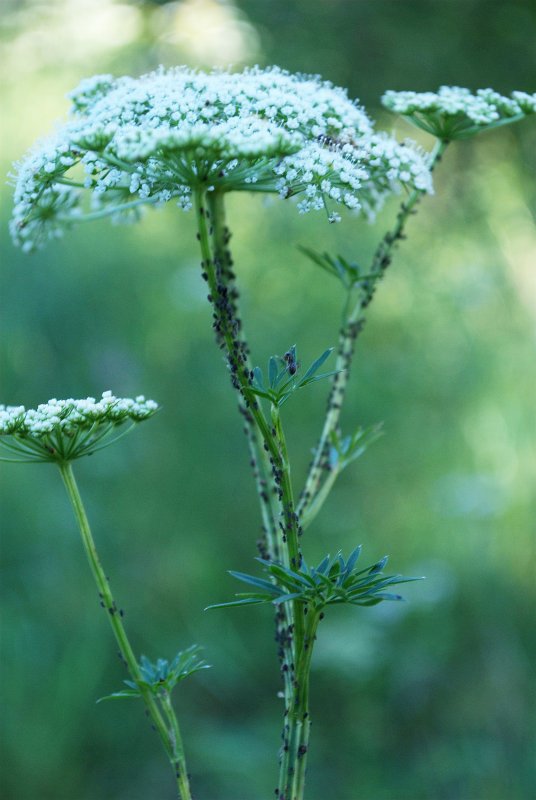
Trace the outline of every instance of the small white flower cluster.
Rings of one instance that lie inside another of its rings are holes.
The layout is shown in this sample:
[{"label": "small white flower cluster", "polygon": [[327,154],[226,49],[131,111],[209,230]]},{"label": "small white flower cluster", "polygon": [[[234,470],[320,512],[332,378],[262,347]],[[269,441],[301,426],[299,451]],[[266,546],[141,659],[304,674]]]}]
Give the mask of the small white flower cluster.
[{"label": "small white flower cluster", "polygon": [[439,138],[448,139],[467,138],[485,129],[516,120],[530,114],[536,113],[536,95],[514,90],[509,98],[489,89],[479,89],[475,94],[466,88],[443,86],[437,92],[387,91],[382,98],[383,105],[390,110],[407,117],[416,124]]},{"label": "small white flower cluster", "polygon": [[90,207],[95,211],[119,213],[147,203],[161,203],[174,199],[183,209],[191,206],[192,188],[278,192],[282,197],[303,194],[300,211],[323,208],[331,202],[371,214],[386,195],[405,186],[431,191],[430,175],[426,158],[410,144],[400,145],[391,136],[376,134],[366,113],[345,91],[315,77],[290,74],[277,68],[253,68],[240,73],[218,71],[203,73],[184,68],[157,71],[138,79],[101,75],[85,80],[70,96],[74,105],[71,119],[57,131],[54,137],[41,144],[19,165],[15,191],[15,209],[10,227],[15,241],[28,251],[83,216],[81,202],[87,188],[90,192]]},{"label": "small white flower cluster", "polygon": [[[0,445],[28,460],[71,460],[90,453],[115,429],[125,422],[137,423],[150,418],[158,409],[158,403],[141,396],[134,398],[116,398],[111,391],[105,391],[99,401],[94,398],[58,400],[54,398],[34,409],[27,409],[23,406],[0,406]],[[1,437],[11,437],[7,441]]]}]

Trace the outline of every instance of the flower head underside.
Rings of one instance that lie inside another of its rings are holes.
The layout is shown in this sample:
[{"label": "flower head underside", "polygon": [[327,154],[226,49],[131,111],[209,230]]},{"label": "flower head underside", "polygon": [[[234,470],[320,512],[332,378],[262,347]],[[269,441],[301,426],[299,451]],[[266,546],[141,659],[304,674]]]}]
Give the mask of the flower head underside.
[{"label": "flower head underside", "polygon": [[387,91],[382,98],[383,105],[390,110],[403,116],[418,127],[445,141],[468,138],[486,130],[514,122],[536,112],[536,95],[514,90],[509,98],[491,89],[481,89],[473,93],[467,88],[443,86],[436,92]]},{"label": "flower head underside", "polygon": [[[132,398],[118,398],[107,390],[98,401],[94,398],[58,400],[54,398],[34,409],[27,409],[23,406],[10,406],[0,405],[0,447],[9,454],[0,460],[13,461],[51,461],[64,463],[94,453],[128,431],[135,424],[151,417],[159,408],[157,403],[142,396]],[[125,429],[125,423],[130,423]]]},{"label": "flower head underside", "polygon": [[206,73],[176,67],[137,78],[102,75],[85,80],[70,96],[73,103],[71,117],[52,137],[37,145],[18,167],[11,229],[15,242],[30,251],[48,239],[62,234],[66,226],[84,218],[107,215],[124,220],[134,219],[144,205],[161,204],[171,200],[186,209],[190,207],[192,190],[201,186],[206,190],[271,192],[285,197],[298,196],[298,210],[305,212],[340,205],[372,216],[387,195],[404,186],[430,192],[431,180],[426,157],[411,143],[400,144],[389,134],[375,132],[366,112],[342,90],[315,77],[290,74],[277,68],[250,69],[240,73],[217,71]]}]

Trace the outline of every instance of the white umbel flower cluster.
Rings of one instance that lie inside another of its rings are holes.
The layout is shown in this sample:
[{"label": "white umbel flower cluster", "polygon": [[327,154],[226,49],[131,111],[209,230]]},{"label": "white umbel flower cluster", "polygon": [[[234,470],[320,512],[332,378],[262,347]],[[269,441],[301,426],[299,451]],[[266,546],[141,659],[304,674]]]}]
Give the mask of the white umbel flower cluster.
[{"label": "white umbel flower cluster", "polygon": [[110,436],[125,422],[136,423],[150,418],[159,408],[157,403],[142,396],[132,398],[117,398],[109,391],[105,391],[99,401],[92,397],[81,399],[52,399],[34,409],[27,409],[23,406],[0,406],[0,446],[16,457],[1,460],[59,461],[65,462],[90,454],[111,443]]},{"label": "white umbel flower cluster", "polygon": [[509,98],[491,89],[480,89],[474,94],[467,88],[443,86],[437,92],[387,91],[382,98],[383,105],[390,110],[404,116],[419,127],[444,141],[471,137],[480,131],[517,121],[525,116],[536,113],[536,95],[514,90]]},{"label": "white umbel flower cluster", "polygon": [[18,167],[11,229],[15,241],[28,251],[47,239],[61,234],[68,223],[108,213],[116,218],[135,216],[142,205],[174,201],[184,208],[190,208],[193,188],[274,192],[285,198],[300,194],[299,210],[303,212],[337,204],[372,214],[388,194],[404,186],[430,192],[431,180],[426,157],[411,143],[401,145],[386,134],[376,134],[366,112],[342,90],[315,77],[290,74],[277,68],[253,68],[240,73],[217,71],[203,73],[186,68],[162,69],[140,78],[100,75],[86,80],[70,95],[73,105],[71,118],[53,137],[38,145]]}]

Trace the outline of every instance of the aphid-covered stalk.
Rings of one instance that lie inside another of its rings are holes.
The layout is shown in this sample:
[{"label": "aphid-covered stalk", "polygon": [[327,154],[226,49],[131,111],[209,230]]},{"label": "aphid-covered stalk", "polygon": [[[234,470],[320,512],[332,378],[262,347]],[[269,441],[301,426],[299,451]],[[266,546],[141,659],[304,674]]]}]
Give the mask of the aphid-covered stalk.
[{"label": "aphid-covered stalk", "polygon": [[191,795],[185,758],[177,719],[169,699],[164,698],[162,706],[170,728],[168,728],[156,701],[149,688],[143,680],[139,665],[134,654],[122,622],[121,613],[117,606],[99,558],[88,520],[70,462],[57,462],[79,527],[84,548],[97,586],[102,607],[105,609],[122,657],[132,679],[137,685],[155,729],[160,737],[175,774],[179,800],[191,800]]},{"label": "aphid-covered stalk", "polygon": [[[196,196],[196,208],[202,257],[214,313],[214,328],[219,346],[225,350],[233,386],[240,395],[242,414],[254,422],[270,461],[273,481],[277,494],[279,514],[277,534],[277,543],[268,541],[269,557],[293,568],[299,568],[301,561],[299,538],[301,530],[294,502],[286,444],[278,408],[273,406],[271,422],[267,421],[251,386],[252,374],[248,358],[248,350],[237,309],[237,297],[228,246],[229,234],[225,224],[224,201],[223,193],[197,191]],[[286,786],[294,775],[298,774],[298,751],[302,743],[296,722],[304,687],[308,685],[308,677],[304,679],[303,671],[310,663],[309,644],[305,649],[305,634],[302,605],[297,602],[287,604],[276,612],[276,633],[284,682],[285,712],[281,774]],[[268,498],[261,491],[260,496],[263,519],[269,519],[271,508]],[[299,753],[301,772],[305,772],[306,748]],[[309,654],[304,662],[304,651]]]},{"label": "aphid-covered stalk", "polygon": [[[334,378],[327,405],[327,410],[322,430],[297,508],[304,529],[310,524],[321,508],[322,503],[318,502],[326,466],[328,446],[332,433],[337,430],[348,383],[355,347],[355,342],[365,324],[364,314],[373,297],[377,281],[370,280],[366,289],[361,291],[358,299],[351,311],[346,314],[340,330]],[[396,245],[403,239],[406,224],[425,192],[419,189],[413,189],[406,200],[400,206],[394,227],[385,234],[375,251],[368,272],[369,276],[381,276],[391,263]],[[448,145],[447,141],[437,140],[434,148],[430,155],[429,166],[431,173],[441,159]],[[322,493],[322,501],[328,493]]]},{"label": "aphid-covered stalk", "polygon": [[309,681],[311,661],[316,633],[320,618],[320,612],[301,603],[297,606],[301,617],[305,619],[305,624],[302,645],[297,656],[291,703],[288,709],[283,736],[283,757],[281,763],[277,800],[303,800],[304,795],[306,767],[311,723],[309,709]]}]

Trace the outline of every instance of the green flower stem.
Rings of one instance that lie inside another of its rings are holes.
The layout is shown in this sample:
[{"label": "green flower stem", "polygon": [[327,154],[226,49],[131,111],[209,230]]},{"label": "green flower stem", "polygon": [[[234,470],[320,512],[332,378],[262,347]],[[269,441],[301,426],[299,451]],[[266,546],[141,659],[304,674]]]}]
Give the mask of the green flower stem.
[{"label": "green flower stem", "polygon": [[288,452],[279,409],[276,405],[271,405],[271,412],[272,421],[276,439],[279,445],[281,472],[280,484],[284,509],[284,517],[287,529],[284,534],[287,541],[288,549],[287,557],[288,561],[285,565],[295,569],[300,567],[301,557],[298,538],[301,533],[294,510],[294,501],[291,480],[290,462],[288,456]]},{"label": "green flower stem", "polygon": [[[267,540],[271,537],[275,540],[277,525],[272,506],[264,459],[260,455],[261,449],[258,445],[254,425],[259,430],[263,443],[272,457],[277,456],[277,448],[255,396],[251,389],[250,367],[247,346],[240,332],[241,324],[238,319],[236,304],[237,296],[230,264],[224,263],[229,260],[225,240],[226,235],[223,196],[215,192],[206,193],[201,189],[197,189],[194,196],[199,240],[202,258],[202,268],[210,290],[209,299],[214,307],[214,327],[218,343],[226,351],[234,388],[239,392],[239,410],[244,419],[251,453],[264,526],[268,529]],[[272,559],[275,553],[269,552]]]},{"label": "green flower stem", "polygon": [[336,466],[328,471],[323,483],[319,485],[310,503],[302,510],[300,518],[300,523],[303,531],[307,529],[319,512],[330,493],[332,488],[336,481],[341,471],[340,467]]},{"label": "green flower stem", "polygon": [[184,800],[191,797],[190,792],[189,781],[183,744],[177,717],[173,708],[170,695],[168,691],[164,691],[160,697],[160,702],[165,715],[168,721],[170,733],[170,737],[173,756],[173,764],[175,771],[180,798]]},{"label": "green flower stem", "polygon": [[319,610],[312,610],[300,603],[299,614],[306,620],[303,644],[297,660],[292,695],[283,733],[283,757],[281,762],[278,792],[278,800],[303,800],[310,730],[311,726],[309,708],[309,687],[310,669],[314,643],[320,618]]},{"label": "green flower stem", "polygon": [[[299,542],[300,528],[294,504],[287,450],[278,408],[272,408],[271,425],[266,419],[251,386],[251,370],[248,358],[248,349],[243,336],[237,309],[237,296],[230,267],[230,255],[227,248],[229,236],[225,223],[223,194],[219,192],[204,193],[199,189],[195,196],[196,212],[203,270],[206,276],[214,312],[214,326],[218,343],[226,352],[233,385],[241,397],[241,412],[248,423],[254,423],[261,437],[264,449],[268,457],[279,502],[279,520],[281,531],[275,528],[279,545],[278,552],[273,549],[269,555],[273,560],[277,553],[282,563],[298,569],[301,561]],[[295,703],[296,664],[300,663],[304,640],[302,608],[298,603],[284,605],[276,614],[277,638],[285,691],[285,713],[287,717]],[[271,517],[275,527],[269,491],[258,482],[263,518]],[[292,768],[288,763],[288,751],[284,751],[282,761],[284,773],[288,773],[291,768],[296,770],[295,757]]]},{"label": "green flower stem", "polygon": [[[100,599],[105,609],[122,656],[132,679],[137,684],[155,728],[161,739],[169,759],[175,771],[180,800],[191,800],[191,797],[185,765],[183,769],[184,754],[180,763],[176,759],[173,735],[169,732],[156,701],[148,687],[144,685],[139,666],[129,641],[107,579],[101,564],[92,535],[89,523],[70,462],[58,462],[59,469],[78,523],[84,547],[98,590]],[[173,708],[170,712],[174,718]]]},{"label": "green flower stem", "polygon": [[[326,469],[325,465],[326,453],[331,434],[337,429],[348,382],[355,345],[355,341],[364,326],[364,314],[373,297],[375,283],[371,282],[369,289],[361,294],[353,309],[348,313],[340,331],[336,366],[324,424],[296,511],[302,520],[303,527],[311,523],[328,494],[323,492],[319,503],[319,491]],[[400,206],[394,227],[384,235],[373,256],[368,274],[380,277],[391,263],[396,245],[403,239],[406,224],[425,192],[415,188]],[[448,145],[447,141],[437,140],[433,150],[430,154],[430,169],[432,172],[441,159]]]},{"label": "green flower stem", "polygon": [[[273,427],[277,440],[281,457],[281,472],[280,487],[282,495],[283,511],[283,517],[285,528],[283,535],[283,551],[286,557],[282,563],[294,569],[300,568],[301,562],[301,553],[299,545],[299,538],[301,531],[297,515],[294,511],[294,502],[288,453],[279,408],[272,404],[271,409]],[[304,631],[302,607],[299,602],[293,600],[292,605],[293,613],[290,622],[293,626],[294,664],[298,661],[303,647],[304,637]]]},{"label": "green flower stem", "polygon": [[96,211],[78,215],[67,215],[57,214],[56,219],[61,222],[70,223],[88,222],[107,217],[120,212],[140,206],[154,204],[163,201],[158,197],[150,197],[148,198],[138,199],[114,206],[106,207]]},{"label": "green flower stem", "polygon": [[257,432],[252,419],[246,409],[241,403],[240,410],[245,420],[244,431],[247,438],[250,455],[250,463],[254,476],[261,511],[263,539],[258,542],[258,546],[261,556],[276,560],[280,560],[280,551],[277,533],[277,523],[278,511],[275,507],[273,487],[269,480],[269,465],[266,458],[266,451],[259,447]]},{"label": "green flower stem", "polygon": [[[277,439],[264,415],[251,386],[251,375],[247,346],[240,334],[241,324],[237,317],[236,294],[232,286],[227,248],[228,233],[226,228],[222,193],[214,191],[206,194],[197,189],[195,198],[198,233],[203,261],[203,269],[207,277],[211,301],[214,307],[214,326],[219,344],[226,351],[233,384],[241,396],[246,413],[254,422],[261,436],[265,448],[271,459],[276,481],[281,481],[282,459]],[[282,507],[287,510],[284,514],[288,522],[292,512],[292,530],[287,538],[293,540],[290,546],[291,558],[298,558],[299,550],[297,542],[298,528],[294,515],[292,495],[288,496],[287,490],[287,497],[281,496]],[[263,513],[271,515],[272,511],[269,501],[261,497],[264,508]]]},{"label": "green flower stem", "polygon": [[86,188],[85,183],[58,176],[54,178],[54,183],[60,184],[76,188],[80,188],[82,189]]},{"label": "green flower stem", "polygon": [[284,563],[296,568],[300,566],[301,556],[299,546],[299,524],[294,509],[294,502],[286,447],[278,411],[272,417],[272,427],[267,421],[252,388],[251,381],[251,371],[248,356],[248,348],[243,336],[237,310],[237,294],[230,282],[232,278],[230,267],[230,255],[227,248],[229,236],[225,223],[224,198],[221,192],[213,191],[206,194],[211,226],[210,231],[207,222],[207,214],[203,204],[203,196],[199,192],[196,198],[196,207],[199,223],[199,234],[204,266],[215,311],[215,328],[217,336],[226,351],[234,385],[243,399],[247,413],[255,422],[271,460],[272,469],[280,500],[282,521],[284,526],[281,549]]}]

